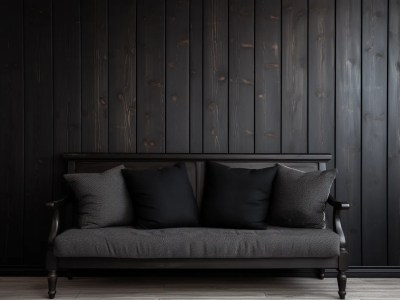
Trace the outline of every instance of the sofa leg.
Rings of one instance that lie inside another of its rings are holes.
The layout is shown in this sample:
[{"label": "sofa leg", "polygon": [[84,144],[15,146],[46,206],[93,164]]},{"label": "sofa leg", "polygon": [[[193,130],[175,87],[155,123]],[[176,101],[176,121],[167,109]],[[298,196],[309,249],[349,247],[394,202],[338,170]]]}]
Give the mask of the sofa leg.
[{"label": "sofa leg", "polygon": [[342,271],[338,270],[338,273],[337,278],[339,290],[338,293],[340,297],[340,299],[345,299],[346,293],[346,287],[347,277],[344,271]]},{"label": "sofa leg", "polygon": [[67,276],[68,280],[72,280],[73,279],[72,272],[71,271],[67,271]]},{"label": "sofa leg", "polygon": [[55,270],[50,270],[48,276],[48,293],[49,299],[54,299],[56,293],[57,275],[57,274]]},{"label": "sofa leg", "polygon": [[318,269],[318,278],[322,280],[325,278],[325,269]]}]

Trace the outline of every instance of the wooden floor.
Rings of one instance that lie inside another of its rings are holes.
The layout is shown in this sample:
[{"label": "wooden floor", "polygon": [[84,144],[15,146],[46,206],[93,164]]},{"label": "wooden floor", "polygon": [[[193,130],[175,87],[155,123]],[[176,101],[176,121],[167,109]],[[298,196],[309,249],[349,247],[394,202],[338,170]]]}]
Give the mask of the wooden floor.
[{"label": "wooden floor", "polygon": [[[321,280],[313,278],[264,278],[260,277],[232,278],[192,278],[163,276],[154,278],[122,277],[107,277],[98,278],[94,277],[76,278],[69,280],[65,278],[59,278],[56,299],[100,299],[169,300],[198,299],[205,300],[218,299],[232,300],[273,299],[277,300],[288,299],[338,299],[336,279],[328,278]],[[390,279],[349,278],[348,283],[348,295],[346,299],[375,299],[400,299],[400,278]],[[44,299],[47,294],[46,278],[38,277],[0,277],[0,299]]]}]

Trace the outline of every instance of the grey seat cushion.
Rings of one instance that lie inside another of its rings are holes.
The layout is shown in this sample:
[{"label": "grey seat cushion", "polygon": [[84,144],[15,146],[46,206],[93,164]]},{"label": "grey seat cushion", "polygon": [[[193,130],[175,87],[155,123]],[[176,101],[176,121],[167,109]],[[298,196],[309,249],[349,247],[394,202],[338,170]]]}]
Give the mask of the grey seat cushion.
[{"label": "grey seat cushion", "polygon": [[339,255],[339,236],[330,229],[309,229],[270,227],[266,230],[247,230],[204,228],[174,228],[145,230],[128,227],[111,227],[95,229],[71,229],[64,232],[56,238],[54,248],[55,257],[96,257],[119,258],[265,258],[278,257],[282,258],[299,257],[331,257]]}]

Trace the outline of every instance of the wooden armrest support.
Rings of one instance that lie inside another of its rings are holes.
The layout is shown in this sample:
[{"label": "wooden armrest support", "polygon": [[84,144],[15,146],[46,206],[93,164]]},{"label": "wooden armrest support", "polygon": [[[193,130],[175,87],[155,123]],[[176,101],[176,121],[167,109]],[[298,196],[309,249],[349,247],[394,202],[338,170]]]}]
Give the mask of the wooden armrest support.
[{"label": "wooden armrest support", "polygon": [[62,204],[67,200],[67,197],[64,197],[58,200],[46,203],[46,206],[50,207],[53,210],[51,227],[48,239],[48,246],[51,248],[57,235],[59,230],[60,216],[60,211],[59,209]]},{"label": "wooden armrest support", "polygon": [[341,251],[346,251],[346,241],[344,232],[342,227],[341,220],[341,211],[343,210],[347,210],[350,208],[350,204],[346,203],[340,202],[334,199],[334,197],[330,195],[327,202],[334,208],[333,215],[333,228],[334,232],[338,234],[340,238],[340,245]]},{"label": "wooden armrest support", "polygon": [[46,203],[46,206],[51,207],[53,208],[58,207],[64,203],[67,199],[67,197],[62,197],[64,198],[61,198],[57,200],[50,202]]},{"label": "wooden armrest support", "polygon": [[330,195],[327,202],[332,206],[334,207],[334,209],[346,210],[350,208],[350,204],[348,203],[340,202],[334,199],[334,197]]}]

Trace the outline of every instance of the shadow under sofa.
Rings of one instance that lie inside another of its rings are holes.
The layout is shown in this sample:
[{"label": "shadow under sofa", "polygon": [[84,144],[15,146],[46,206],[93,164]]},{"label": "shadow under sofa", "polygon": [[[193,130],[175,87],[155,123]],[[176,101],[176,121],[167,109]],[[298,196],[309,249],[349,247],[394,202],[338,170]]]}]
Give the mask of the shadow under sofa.
[{"label": "shadow under sofa", "polygon": [[[292,228],[271,226],[264,230],[229,229],[196,227],[192,228],[140,229],[125,226],[91,229],[78,229],[77,224],[77,207],[72,195],[47,204],[53,209],[53,218],[48,242],[49,244],[46,263],[48,271],[49,298],[55,298],[58,270],[84,269],[133,269],[137,268],[152,269],[178,268],[199,269],[285,269],[320,269],[321,279],[325,268],[336,268],[340,298],[344,300],[346,293],[347,248],[340,218],[341,211],[349,208],[349,204],[336,201],[331,195],[327,201],[333,208],[333,227],[325,229]],[[326,169],[326,163],[332,157],[328,154],[289,155],[231,154],[110,154],[68,153],[63,155],[67,166],[67,173],[87,173],[102,172],[121,164],[130,169],[142,170],[170,166],[178,162],[185,162],[187,173],[199,206],[202,198],[206,161],[214,161],[232,167],[253,169],[272,167],[278,162],[306,172]]]}]

